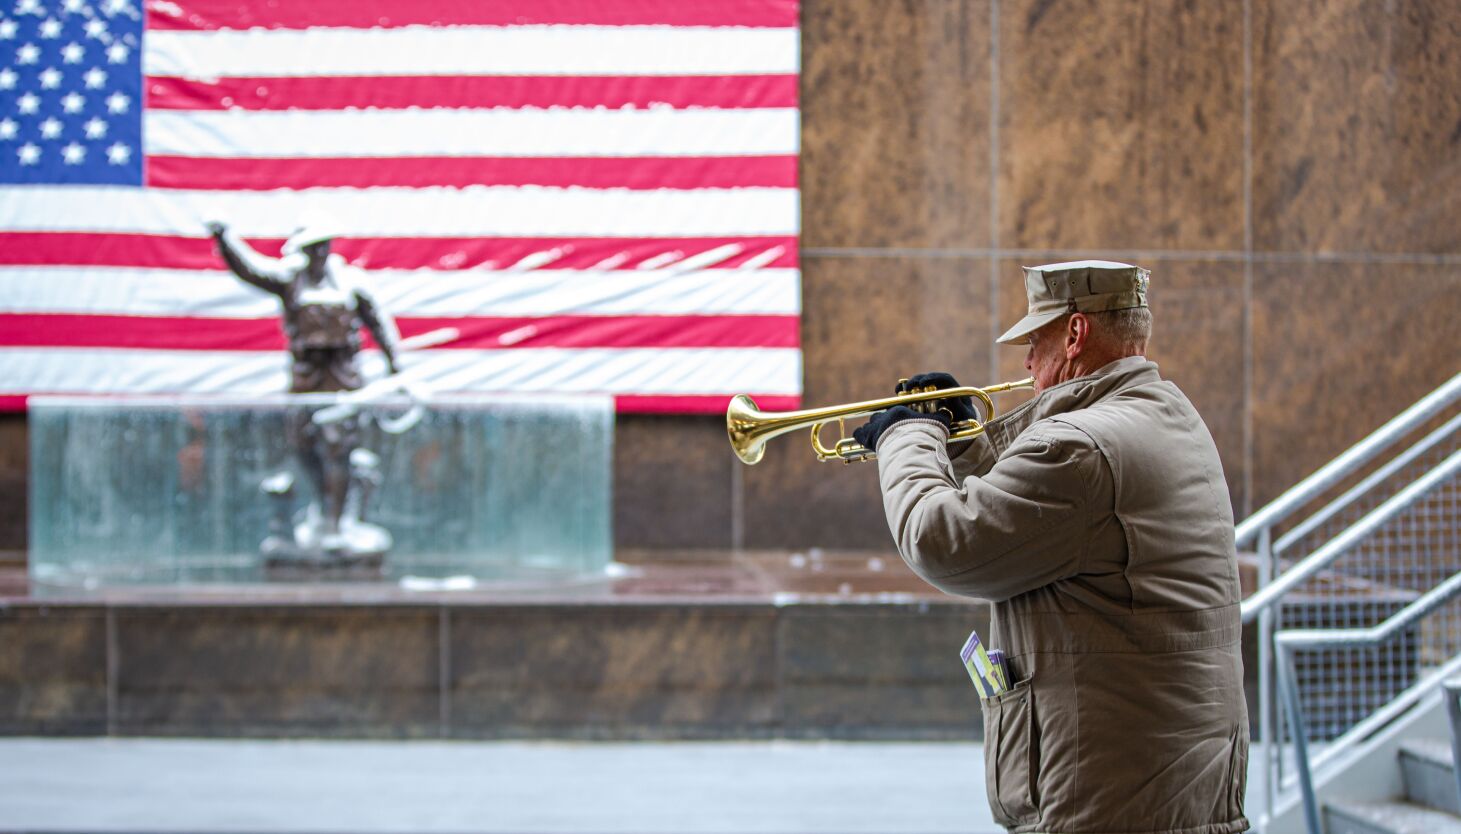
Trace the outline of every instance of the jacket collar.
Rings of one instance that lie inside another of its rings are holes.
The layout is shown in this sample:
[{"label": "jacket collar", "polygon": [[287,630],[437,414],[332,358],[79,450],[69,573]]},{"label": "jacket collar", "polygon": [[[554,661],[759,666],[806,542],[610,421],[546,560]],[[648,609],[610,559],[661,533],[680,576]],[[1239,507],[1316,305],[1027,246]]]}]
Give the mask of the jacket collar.
[{"label": "jacket collar", "polygon": [[1069,380],[1045,390],[1028,402],[986,424],[986,434],[999,455],[1029,426],[1045,418],[1085,408],[1128,389],[1161,381],[1157,365],[1143,356],[1131,356],[1116,360],[1088,375]]}]

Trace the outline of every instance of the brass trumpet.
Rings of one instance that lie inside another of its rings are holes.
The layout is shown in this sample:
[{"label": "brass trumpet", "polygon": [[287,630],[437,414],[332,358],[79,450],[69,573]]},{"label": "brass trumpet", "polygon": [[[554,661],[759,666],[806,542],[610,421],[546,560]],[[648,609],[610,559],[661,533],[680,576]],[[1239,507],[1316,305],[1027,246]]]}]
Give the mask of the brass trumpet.
[{"label": "brass trumpet", "polygon": [[[1034,378],[1026,379],[983,387],[927,388],[882,399],[821,408],[777,413],[760,411],[750,396],[740,395],[733,398],[727,409],[727,430],[733,450],[743,463],[754,465],[764,456],[766,442],[778,436],[802,428],[810,428],[812,447],[818,460],[840,459],[847,463],[875,459],[875,453],[847,435],[844,422],[847,418],[865,416],[900,405],[926,411],[933,400],[968,396],[977,401],[984,418],[956,422],[951,428],[950,441],[972,438],[983,432],[985,423],[996,415],[992,394],[1034,387]],[[843,437],[829,447],[823,443],[821,436],[824,427],[835,420]]]}]

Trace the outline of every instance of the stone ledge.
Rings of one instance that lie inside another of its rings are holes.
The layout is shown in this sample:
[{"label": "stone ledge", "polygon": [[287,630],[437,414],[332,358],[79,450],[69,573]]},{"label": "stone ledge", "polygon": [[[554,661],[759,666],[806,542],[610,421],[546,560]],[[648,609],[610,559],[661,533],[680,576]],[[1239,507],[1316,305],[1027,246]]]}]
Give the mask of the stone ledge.
[{"label": "stone ledge", "polygon": [[988,610],[982,603],[946,597],[922,584],[894,557],[864,554],[779,553],[635,558],[625,575],[572,587],[494,588],[419,593],[378,586],[112,589],[101,593],[19,593],[0,600],[0,639],[10,650],[0,665],[0,733],[244,737],[670,739],[776,738],[899,739],[975,739],[981,733],[977,698],[956,655],[970,628],[988,629]]}]

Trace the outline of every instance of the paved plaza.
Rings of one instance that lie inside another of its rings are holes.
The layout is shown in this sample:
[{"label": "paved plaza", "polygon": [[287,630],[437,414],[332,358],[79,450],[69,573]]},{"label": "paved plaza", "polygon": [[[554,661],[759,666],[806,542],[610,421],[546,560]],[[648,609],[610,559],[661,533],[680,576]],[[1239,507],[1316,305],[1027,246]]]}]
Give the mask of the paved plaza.
[{"label": "paved plaza", "polygon": [[630,832],[641,834],[789,834],[824,832],[993,834],[1002,830],[992,822],[984,796],[982,746],[968,743],[840,743],[792,742],[642,743],[288,741],[0,738],[0,832],[329,832],[578,834]]}]

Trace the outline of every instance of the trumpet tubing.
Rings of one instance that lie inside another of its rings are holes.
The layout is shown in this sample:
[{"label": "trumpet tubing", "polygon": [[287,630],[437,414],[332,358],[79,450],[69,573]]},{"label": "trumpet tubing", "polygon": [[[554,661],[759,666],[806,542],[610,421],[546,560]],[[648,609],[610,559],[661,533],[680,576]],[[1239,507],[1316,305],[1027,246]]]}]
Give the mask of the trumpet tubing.
[{"label": "trumpet tubing", "polygon": [[821,437],[824,427],[833,421],[845,428],[845,419],[868,416],[899,405],[914,407],[937,400],[967,396],[979,402],[984,418],[954,423],[949,440],[968,439],[983,432],[985,423],[996,415],[992,394],[1034,387],[1033,377],[1022,380],[983,387],[931,388],[886,398],[820,408],[783,412],[763,412],[748,395],[737,395],[729,404],[726,417],[728,437],[735,453],[742,462],[753,466],[763,458],[766,445],[771,439],[801,429],[810,429],[814,453],[819,460],[840,459],[847,463],[875,459],[875,453],[844,434],[833,446],[826,446]]}]

